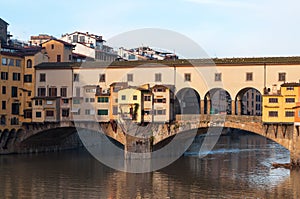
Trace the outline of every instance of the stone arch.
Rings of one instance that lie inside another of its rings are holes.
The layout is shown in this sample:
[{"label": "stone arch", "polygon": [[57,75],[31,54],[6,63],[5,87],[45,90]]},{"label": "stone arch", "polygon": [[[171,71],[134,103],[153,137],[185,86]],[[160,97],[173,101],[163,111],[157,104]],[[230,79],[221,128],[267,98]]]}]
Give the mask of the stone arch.
[{"label": "stone arch", "polygon": [[232,114],[232,99],[228,91],[225,90],[221,88],[213,88],[206,93],[204,99],[204,114]]},{"label": "stone arch", "polygon": [[0,148],[3,148],[7,139],[9,135],[9,129],[4,129],[0,137]]},{"label": "stone arch", "polygon": [[258,89],[251,87],[247,87],[242,89],[237,93],[237,94],[235,98],[235,110],[234,114],[237,115],[246,115],[261,116],[262,114],[262,95]]},{"label": "stone arch", "polygon": [[186,87],[181,89],[176,93],[175,102],[175,114],[200,114],[200,96],[198,92],[195,89]]}]

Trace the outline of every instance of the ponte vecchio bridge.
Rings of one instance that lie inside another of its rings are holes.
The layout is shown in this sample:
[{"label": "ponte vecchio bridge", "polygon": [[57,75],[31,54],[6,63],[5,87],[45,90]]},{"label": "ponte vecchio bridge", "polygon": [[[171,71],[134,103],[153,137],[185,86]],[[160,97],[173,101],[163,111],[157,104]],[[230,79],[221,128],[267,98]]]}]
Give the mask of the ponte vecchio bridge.
[{"label": "ponte vecchio bridge", "polygon": [[[75,88],[81,88],[87,85],[97,85],[106,90],[113,82],[127,82],[133,86],[141,85],[145,83],[153,84],[164,84],[175,85],[174,93],[181,106],[179,110],[175,106],[176,120],[165,124],[160,124],[159,131],[154,132],[149,145],[155,145],[174,135],[192,128],[201,129],[219,127],[231,128],[249,131],[271,139],[288,149],[291,153],[291,162],[300,165],[299,131],[291,124],[285,124],[281,122],[270,124],[264,124],[261,119],[262,109],[262,95],[268,91],[280,86],[283,82],[299,82],[300,57],[269,57],[267,58],[243,58],[204,60],[191,60],[132,62],[94,63],[42,63],[36,67],[36,95],[39,88],[58,88],[57,98],[63,97],[58,89],[62,87],[68,87],[66,97],[72,100],[75,96],[74,92]],[[16,152],[24,150],[33,150],[39,146],[47,146],[54,145],[59,148],[62,139],[70,143],[76,139],[71,136],[75,131],[71,113],[67,119],[60,116],[54,120],[37,122],[32,117],[32,122],[24,124],[22,129],[6,129],[1,132],[0,141],[2,152]],[[108,136],[125,145],[125,150],[132,150],[133,142],[129,142],[122,129],[115,128],[109,117],[107,121],[98,121]],[[46,82],[39,82],[39,74],[46,74]],[[96,129],[91,125],[82,124],[81,128]],[[79,75],[80,81],[74,81],[74,74]],[[225,122],[218,118],[226,113]],[[43,96],[37,96],[41,98],[50,97],[48,92]],[[219,100],[212,100],[217,95]],[[84,95],[83,91],[79,91],[80,95]],[[69,107],[72,109],[72,102]]]}]

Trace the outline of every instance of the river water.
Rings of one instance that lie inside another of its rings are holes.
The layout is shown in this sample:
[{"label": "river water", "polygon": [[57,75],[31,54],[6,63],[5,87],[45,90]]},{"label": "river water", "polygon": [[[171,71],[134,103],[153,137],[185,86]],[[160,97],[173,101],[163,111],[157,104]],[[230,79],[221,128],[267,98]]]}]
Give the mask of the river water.
[{"label": "river water", "polygon": [[198,149],[202,139],[200,135],[185,155],[166,168],[149,173],[141,174],[134,174],[117,171],[107,167],[97,161],[84,149],[80,149],[55,153],[49,153],[25,155],[9,155],[0,157],[0,198],[121,198],[248,198],[278,198],[282,199],[291,198],[295,199],[300,198],[300,170],[272,169],[270,165],[274,162],[289,162],[289,152],[277,144],[257,135],[242,133],[231,133],[227,136],[222,136],[213,150],[204,158],[199,158]]}]

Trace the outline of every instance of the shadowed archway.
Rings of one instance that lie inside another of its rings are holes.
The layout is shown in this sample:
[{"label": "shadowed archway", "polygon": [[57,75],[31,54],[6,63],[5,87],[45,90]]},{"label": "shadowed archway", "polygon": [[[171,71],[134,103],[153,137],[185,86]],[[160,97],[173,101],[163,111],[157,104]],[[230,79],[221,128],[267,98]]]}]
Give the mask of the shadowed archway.
[{"label": "shadowed archway", "polygon": [[213,88],[207,92],[204,98],[204,114],[228,114],[228,115],[232,114],[232,108],[231,104],[232,102],[230,94],[225,90],[221,88]]},{"label": "shadowed archway", "polygon": [[246,87],[248,88],[244,88],[239,91],[235,98],[235,113],[233,114],[240,115],[244,115],[261,116],[262,114],[262,95],[257,89],[250,87]]},{"label": "shadowed archway", "polygon": [[175,100],[175,113],[178,114],[200,114],[200,96],[198,92],[195,89],[191,88],[183,88],[177,92]]}]

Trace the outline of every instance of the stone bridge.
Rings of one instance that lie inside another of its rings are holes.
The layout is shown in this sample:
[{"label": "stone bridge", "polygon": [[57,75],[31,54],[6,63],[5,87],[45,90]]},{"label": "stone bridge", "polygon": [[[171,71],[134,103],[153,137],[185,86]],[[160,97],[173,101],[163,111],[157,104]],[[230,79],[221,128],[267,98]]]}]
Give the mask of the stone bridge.
[{"label": "stone bridge", "polygon": [[69,121],[53,123],[45,123],[25,124],[22,129],[14,129],[10,131],[6,130],[0,132],[0,151],[2,154],[7,153],[22,153],[60,150],[77,147],[81,145],[80,139],[78,137],[77,132],[76,128],[85,129],[94,131],[98,131],[100,127],[108,137],[115,141],[124,145],[125,151],[137,152],[137,145],[142,143],[145,152],[153,150],[155,146],[162,145],[166,140],[171,139],[176,135],[184,132],[188,133],[190,130],[197,129],[198,134],[205,133],[208,128],[236,129],[251,132],[265,137],[278,143],[290,151],[291,159],[291,163],[300,165],[300,146],[299,129],[295,128],[293,124],[275,123],[263,124],[260,116],[230,115],[205,115],[176,115],[176,121],[169,124],[144,124],[144,126],[150,125],[147,131],[148,135],[143,138],[141,136],[137,137],[125,133],[126,129],[113,121],[108,123],[86,122],[76,122],[76,127],[73,121]]}]

